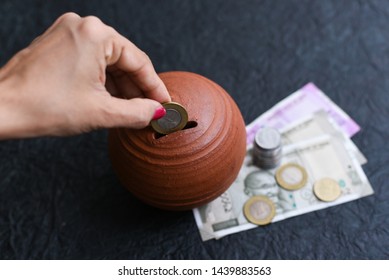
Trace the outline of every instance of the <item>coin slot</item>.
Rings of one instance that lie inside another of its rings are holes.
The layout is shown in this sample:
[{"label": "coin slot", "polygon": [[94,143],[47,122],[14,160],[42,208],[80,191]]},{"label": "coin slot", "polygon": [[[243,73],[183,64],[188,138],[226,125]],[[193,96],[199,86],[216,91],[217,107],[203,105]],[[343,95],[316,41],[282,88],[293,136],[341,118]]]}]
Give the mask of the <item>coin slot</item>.
[{"label": "coin slot", "polygon": [[183,130],[190,129],[196,127],[198,126],[196,125],[198,125],[196,121],[188,121],[184,128],[183,129]]},{"label": "coin slot", "polygon": [[[188,121],[184,128],[181,130],[184,130],[193,128],[197,127],[198,123],[195,121]],[[155,140],[162,138],[162,137],[166,136],[166,134],[162,134],[157,132],[154,132],[154,139],[157,139]]]},{"label": "coin slot", "polygon": [[154,132],[154,139],[156,139],[156,140],[161,138],[167,135],[159,133],[158,132]]}]

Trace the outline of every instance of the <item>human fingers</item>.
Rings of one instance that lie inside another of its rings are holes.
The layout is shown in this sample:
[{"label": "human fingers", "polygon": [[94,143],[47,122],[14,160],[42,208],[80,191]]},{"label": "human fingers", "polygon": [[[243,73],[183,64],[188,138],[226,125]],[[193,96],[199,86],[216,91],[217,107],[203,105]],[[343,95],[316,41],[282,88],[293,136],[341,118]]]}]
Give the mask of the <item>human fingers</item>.
[{"label": "human fingers", "polygon": [[122,71],[118,69],[115,70],[107,71],[106,76],[106,85],[105,83],[106,88],[109,93],[114,96],[128,99],[138,97],[144,97],[144,93],[137,87],[131,79],[129,75]]},{"label": "human fingers", "polygon": [[102,128],[123,127],[139,129],[148,126],[151,120],[160,118],[164,116],[166,112],[159,102],[151,99],[145,98],[122,99],[109,96],[101,96],[102,98],[99,103],[99,109],[96,114],[95,125],[96,128]]},{"label": "human fingers", "polygon": [[56,20],[50,28],[44,34],[49,34],[60,28],[72,30],[74,34],[81,37],[83,48],[102,50],[101,56],[105,59],[105,65],[99,65],[102,67],[107,67],[106,71],[112,74],[112,79],[115,83],[117,88],[123,97],[132,98],[138,96],[143,96],[157,101],[161,103],[171,101],[170,96],[164,84],[155,71],[153,66],[148,56],[131,42],[111,27],[105,24],[99,19],[93,16],[81,17],[74,13],[66,13]]},{"label": "human fingers", "polygon": [[131,42],[119,34],[115,31],[111,39],[111,43],[106,50],[107,65],[111,65],[127,74],[136,86],[141,90],[145,97],[159,101],[160,103],[172,101],[166,87],[155,71],[151,61],[148,56]]}]

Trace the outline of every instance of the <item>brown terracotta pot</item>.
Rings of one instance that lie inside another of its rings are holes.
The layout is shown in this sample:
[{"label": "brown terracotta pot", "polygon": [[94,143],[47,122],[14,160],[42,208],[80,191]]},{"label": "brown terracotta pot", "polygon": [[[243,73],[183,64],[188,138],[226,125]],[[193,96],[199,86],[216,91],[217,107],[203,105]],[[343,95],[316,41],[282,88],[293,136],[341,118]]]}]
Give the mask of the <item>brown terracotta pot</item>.
[{"label": "brown terracotta pot", "polygon": [[241,113],[232,98],[217,84],[202,76],[187,72],[168,72],[160,74],[174,102],[182,104],[188,110],[189,122],[185,129],[163,136],[156,133],[150,126],[141,130],[134,130],[121,128],[109,130],[109,151],[113,166],[121,182],[127,189],[144,202],[159,208],[173,210],[187,210],[206,204],[221,195],[231,184],[235,179],[241,167],[246,151],[246,135],[244,122]]}]

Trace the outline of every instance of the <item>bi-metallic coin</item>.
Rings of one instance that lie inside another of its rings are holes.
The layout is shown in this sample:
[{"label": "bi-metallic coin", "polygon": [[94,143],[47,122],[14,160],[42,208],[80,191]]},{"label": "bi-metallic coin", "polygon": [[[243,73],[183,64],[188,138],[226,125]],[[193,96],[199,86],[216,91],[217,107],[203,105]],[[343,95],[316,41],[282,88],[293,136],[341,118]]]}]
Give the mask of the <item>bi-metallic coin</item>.
[{"label": "bi-metallic coin", "polygon": [[244,207],[244,213],[248,221],[254,224],[261,225],[265,225],[271,222],[275,215],[275,205],[268,197],[261,195],[251,197],[245,204]]},{"label": "bi-metallic coin", "polygon": [[275,175],[277,183],[282,187],[287,190],[296,190],[302,188],[307,182],[307,173],[305,169],[301,166],[295,163],[288,163],[283,165],[276,171],[276,175]]},{"label": "bi-metallic coin", "polygon": [[322,178],[314,183],[313,190],[313,191],[315,195],[318,199],[326,202],[330,202],[336,200],[341,194],[341,190],[339,184],[334,180],[330,178]]},{"label": "bi-metallic coin", "polygon": [[178,103],[174,102],[169,102],[161,105],[166,109],[166,113],[164,117],[160,118],[161,119],[151,121],[151,125],[156,132],[163,134],[169,134],[180,130],[184,128],[188,121],[188,114],[186,110],[183,106]]}]

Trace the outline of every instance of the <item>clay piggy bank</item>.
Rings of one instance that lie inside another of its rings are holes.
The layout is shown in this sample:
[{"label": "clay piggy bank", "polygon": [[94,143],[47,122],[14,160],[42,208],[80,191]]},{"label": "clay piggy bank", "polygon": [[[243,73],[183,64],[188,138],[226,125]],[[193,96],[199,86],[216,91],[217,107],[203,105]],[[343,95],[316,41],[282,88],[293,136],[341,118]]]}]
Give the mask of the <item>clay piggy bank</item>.
[{"label": "clay piggy bank", "polygon": [[109,133],[109,152],[113,167],[122,185],[137,197],[146,203],[159,208],[171,210],[188,210],[205,204],[213,200],[223,193],[234,181],[241,167],[246,151],[246,138],[245,125],[241,114],[233,99],[220,86],[208,79],[197,74],[186,72],[166,72],[159,75],[168,89],[173,101],[179,103],[185,107],[188,113],[188,122],[185,128],[179,131],[165,135],[158,134],[150,126],[140,130],[121,128],[111,129]]}]

